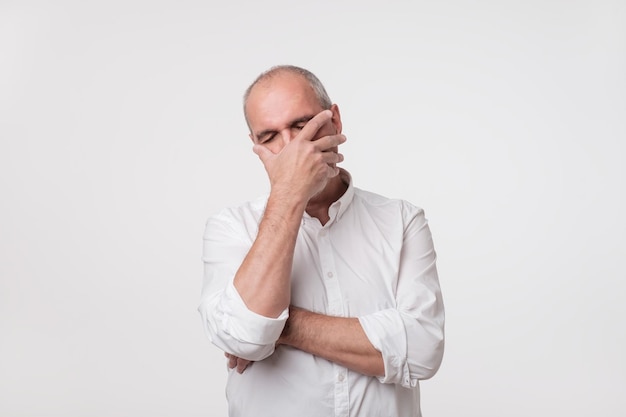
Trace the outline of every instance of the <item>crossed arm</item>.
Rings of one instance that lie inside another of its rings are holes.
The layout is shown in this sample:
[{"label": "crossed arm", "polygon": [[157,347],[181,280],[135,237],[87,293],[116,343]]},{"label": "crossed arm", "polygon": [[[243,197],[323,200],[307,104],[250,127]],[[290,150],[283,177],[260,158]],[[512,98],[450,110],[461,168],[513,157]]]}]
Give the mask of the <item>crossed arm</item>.
[{"label": "crossed arm", "polygon": [[[282,334],[278,340],[276,345],[287,345],[323,358],[365,375],[380,376],[384,375],[384,366],[381,353],[371,344],[357,318],[334,317],[315,313],[299,308],[291,306],[289,310],[289,316]],[[226,353],[225,355],[229,360],[228,364],[229,368],[236,368],[239,373],[243,373],[252,361],[240,358],[234,355]]]}]

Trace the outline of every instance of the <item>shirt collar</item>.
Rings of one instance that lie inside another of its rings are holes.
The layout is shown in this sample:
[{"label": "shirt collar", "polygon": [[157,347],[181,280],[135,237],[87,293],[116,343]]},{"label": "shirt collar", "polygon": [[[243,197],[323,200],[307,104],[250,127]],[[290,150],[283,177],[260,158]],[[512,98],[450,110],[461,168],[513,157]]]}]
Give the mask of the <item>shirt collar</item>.
[{"label": "shirt collar", "polygon": [[336,221],[340,219],[343,215],[351,203],[353,199],[354,195],[354,188],[352,178],[349,172],[342,168],[341,167],[339,175],[342,181],[348,186],[346,190],[342,196],[329,207],[329,216],[331,220]]}]

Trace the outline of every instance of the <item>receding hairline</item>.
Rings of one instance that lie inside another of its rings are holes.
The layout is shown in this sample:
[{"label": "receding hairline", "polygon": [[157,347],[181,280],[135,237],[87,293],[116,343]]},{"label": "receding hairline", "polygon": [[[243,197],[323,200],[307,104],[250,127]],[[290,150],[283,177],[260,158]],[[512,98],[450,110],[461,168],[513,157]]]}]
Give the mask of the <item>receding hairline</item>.
[{"label": "receding hairline", "polygon": [[245,118],[249,127],[247,112],[246,108],[249,97],[252,91],[257,85],[269,81],[277,76],[285,74],[293,74],[298,76],[305,80],[313,90],[320,105],[324,109],[331,109],[332,103],[323,85],[316,75],[304,68],[292,65],[277,65],[261,73],[250,85],[245,91],[243,98],[243,109]]}]

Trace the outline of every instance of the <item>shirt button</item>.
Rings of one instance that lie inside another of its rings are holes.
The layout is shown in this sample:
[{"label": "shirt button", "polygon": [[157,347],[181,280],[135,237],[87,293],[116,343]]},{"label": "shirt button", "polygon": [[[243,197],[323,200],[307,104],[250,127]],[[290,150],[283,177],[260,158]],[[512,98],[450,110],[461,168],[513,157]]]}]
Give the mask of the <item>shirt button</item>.
[{"label": "shirt button", "polygon": [[331,278],[335,275],[331,272],[327,272],[327,277],[329,278]]},{"label": "shirt button", "polygon": [[319,234],[323,237],[326,236],[327,232],[326,230],[321,230]]},{"label": "shirt button", "polygon": [[345,378],[345,374],[342,372],[343,373],[339,373],[338,378],[337,378],[339,382],[343,382]]}]

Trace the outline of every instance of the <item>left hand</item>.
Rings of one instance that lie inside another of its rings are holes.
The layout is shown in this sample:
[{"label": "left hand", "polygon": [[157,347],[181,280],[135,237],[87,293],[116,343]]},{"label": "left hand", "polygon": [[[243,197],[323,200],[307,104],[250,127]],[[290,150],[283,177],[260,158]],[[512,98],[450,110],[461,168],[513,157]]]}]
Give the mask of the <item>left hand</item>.
[{"label": "left hand", "polygon": [[246,369],[253,361],[247,360],[225,352],[224,354],[228,361],[227,367],[230,369],[236,368],[236,371],[241,375]]}]

